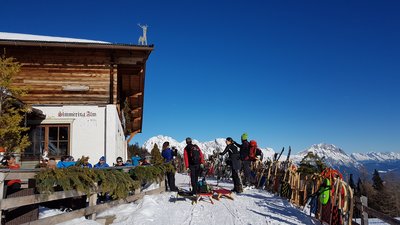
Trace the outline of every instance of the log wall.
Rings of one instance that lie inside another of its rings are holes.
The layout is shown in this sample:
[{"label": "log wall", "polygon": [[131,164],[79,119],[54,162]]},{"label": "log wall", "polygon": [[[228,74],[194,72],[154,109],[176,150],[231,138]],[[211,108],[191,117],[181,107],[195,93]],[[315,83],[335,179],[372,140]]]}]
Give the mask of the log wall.
[{"label": "log wall", "polygon": [[[20,99],[28,104],[105,104],[110,102],[110,87],[112,87],[110,80],[110,75],[111,71],[110,67],[104,66],[78,66],[74,65],[68,66],[63,66],[45,65],[38,67],[31,64],[23,64],[21,71],[18,76],[14,81],[14,84],[28,89],[28,94]],[[62,88],[69,85],[81,85],[89,87],[89,91],[66,91]]]}]

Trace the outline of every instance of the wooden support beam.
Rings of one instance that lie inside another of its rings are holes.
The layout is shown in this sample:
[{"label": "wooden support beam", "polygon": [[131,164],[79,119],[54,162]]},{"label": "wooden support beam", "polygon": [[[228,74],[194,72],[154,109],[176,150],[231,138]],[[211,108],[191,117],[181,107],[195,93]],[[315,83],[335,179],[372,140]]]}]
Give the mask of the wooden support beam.
[{"label": "wooden support beam", "polygon": [[134,136],[138,133],[139,133],[139,130],[137,130],[131,133],[130,134],[129,139],[128,137],[127,143],[129,146],[129,143]]},{"label": "wooden support beam", "polygon": [[138,92],[134,91],[136,92],[130,93],[130,96],[128,97],[132,98],[136,98],[143,95],[143,92]]},{"label": "wooden support beam", "polygon": [[[5,195],[4,189],[5,185],[4,183],[5,179],[5,175],[7,174],[4,173],[0,173],[0,201],[1,203],[5,200],[3,199]],[[0,219],[1,219],[3,215],[2,214],[2,210],[0,210]]]},{"label": "wooden support beam", "polygon": [[132,112],[133,113],[135,113],[133,114],[140,112],[138,111],[142,110],[142,107],[137,107],[133,109]]},{"label": "wooden support beam", "polygon": [[10,180],[21,179],[23,180],[28,179],[32,179],[36,177],[34,176],[38,173],[32,172],[28,172],[26,173],[7,173],[5,177],[6,180]]},{"label": "wooden support beam", "polygon": [[135,65],[139,62],[142,62],[144,60],[143,57],[118,57],[115,59],[115,63],[119,64],[130,65]]},{"label": "wooden support beam", "polygon": [[1,210],[5,210],[9,209],[23,206],[28,205],[41,203],[55,200],[69,198],[82,196],[87,194],[86,193],[77,191],[75,190],[69,190],[71,191],[67,191],[55,192],[51,194],[39,194],[20,197],[17,197],[2,199],[0,203],[0,208]]}]

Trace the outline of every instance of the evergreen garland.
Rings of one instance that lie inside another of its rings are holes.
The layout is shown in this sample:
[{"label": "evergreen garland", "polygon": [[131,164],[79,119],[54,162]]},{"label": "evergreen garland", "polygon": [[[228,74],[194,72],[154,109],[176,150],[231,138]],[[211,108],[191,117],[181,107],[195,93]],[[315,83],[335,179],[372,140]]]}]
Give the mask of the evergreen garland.
[{"label": "evergreen garland", "polygon": [[140,166],[133,168],[130,172],[132,179],[139,181],[141,183],[151,182],[160,181],[162,180],[165,173],[170,172],[176,172],[174,167],[171,163],[167,163],[165,164],[150,166]]},{"label": "evergreen garland", "polygon": [[59,189],[66,191],[75,189],[84,193],[89,194],[100,190],[104,193],[108,193],[113,199],[126,198],[129,192],[139,188],[142,183],[150,182],[161,181],[165,173],[174,171],[173,164],[166,164],[151,166],[140,166],[132,168],[129,173],[118,170],[97,169],[93,169],[77,167],[73,167],[58,169],[48,169],[40,171],[35,177],[38,190],[41,193],[51,193]]}]

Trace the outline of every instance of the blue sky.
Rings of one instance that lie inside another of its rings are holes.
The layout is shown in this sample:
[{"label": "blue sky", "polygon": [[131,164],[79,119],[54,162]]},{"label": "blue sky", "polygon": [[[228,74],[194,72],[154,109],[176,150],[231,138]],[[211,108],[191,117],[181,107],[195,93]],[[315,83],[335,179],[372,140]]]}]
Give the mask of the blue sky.
[{"label": "blue sky", "polygon": [[2,1],[2,20],[0,24],[0,31],[92,39],[121,43],[136,43],[141,31],[136,23],[146,23],[150,26],[148,30],[148,41],[156,46],[148,61],[146,79],[143,133],[134,137],[133,141],[141,144],[150,137],[160,134],[171,136],[180,141],[189,136],[201,141],[230,136],[238,140],[243,132],[247,132],[250,139],[256,139],[262,147],[271,147],[277,150],[290,144],[295,151],[301,151],[313,144],[322,142],[335,144],[348,152],[385,151],[400,151],[400,15],[400,2],[396,1],[121,1],[81,1],[73,0],[60,2],[52,1],[7,1]]}]

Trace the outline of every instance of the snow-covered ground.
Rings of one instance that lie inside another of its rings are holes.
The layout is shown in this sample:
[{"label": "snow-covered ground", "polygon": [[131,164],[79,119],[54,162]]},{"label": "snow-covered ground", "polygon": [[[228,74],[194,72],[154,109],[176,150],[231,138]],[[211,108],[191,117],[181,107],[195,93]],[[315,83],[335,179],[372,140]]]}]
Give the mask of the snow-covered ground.
[{"label": "snow-covered ground", "polygon": [[[115,217],[113,224],[125,225],[136,224],[167,224],[171,225],[196,224],[216,224],[214,225],[249,224],[320,224],[301,212],[293,206],[288,201],[262,190],[250,189],[240,194],[234,195],[234,201],[223,198],[219,201],[214,200],[215,204],[204,201],[192,205],[191,201],[180,198],[176,199],[176,194],[168,191],[158,195],[148,195],[135,203],[120,205],[98,214],[97,218]],[[189,185],[189,178],[187,175],[177,174],[176,179],[177,186],[187,189]],[[84,218],[78,218],[61,224],[100,224],[94,221],[85,220]],[[220,183],[219,186],[230,189],[234,186],[230,183]],[[216,181],[209,180],[209,183],[216,184]]]}]

